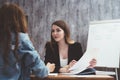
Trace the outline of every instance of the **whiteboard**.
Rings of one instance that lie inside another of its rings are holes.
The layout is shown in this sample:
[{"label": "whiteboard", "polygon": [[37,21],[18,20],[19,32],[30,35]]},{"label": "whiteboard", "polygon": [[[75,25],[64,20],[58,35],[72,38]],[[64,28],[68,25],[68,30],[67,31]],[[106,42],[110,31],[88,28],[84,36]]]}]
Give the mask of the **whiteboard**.
[{"label": "whiteboard", "polygon": [[95,52],[95,55],[91,53],[92,55],[96,56],[97,64],[96,66],[103,67],[119,68],[119,64],[120,48],[120,20],[105,20],[103,21],[96,21],[90,22],[88,37],[87,48],[86,53],[88,50],[88,52],[92,50],[95,50],[96,54]]}]

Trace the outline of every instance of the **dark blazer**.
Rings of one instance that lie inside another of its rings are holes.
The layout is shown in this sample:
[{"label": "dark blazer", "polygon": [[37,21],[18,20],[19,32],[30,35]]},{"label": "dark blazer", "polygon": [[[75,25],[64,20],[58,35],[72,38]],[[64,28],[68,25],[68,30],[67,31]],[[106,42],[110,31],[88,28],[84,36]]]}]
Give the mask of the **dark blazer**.
[{"label": "dark blazer", "polygon": [[[55,63],[55,67],[56,65],[54,72],[58,73],[60,68],[61,68],[60,64],[59,51],[58,46],[59,45],[55,44],[50,45],[52,44],[48,42],[45,47],[46,49],[45,61],[45,65],[47,62]],[[69,62],[73,60],[77,60],[77,61],[81,58],[83,54],[81,44],[78,42],[73,43],[75,44],[69,44],[68,53],[68,65],[69,63]]]}]

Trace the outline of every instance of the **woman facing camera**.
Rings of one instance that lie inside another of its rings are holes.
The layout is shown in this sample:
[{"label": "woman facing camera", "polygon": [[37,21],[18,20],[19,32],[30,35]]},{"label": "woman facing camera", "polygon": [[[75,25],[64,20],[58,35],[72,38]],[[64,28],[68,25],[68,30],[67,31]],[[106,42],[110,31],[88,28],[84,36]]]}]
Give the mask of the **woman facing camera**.
[{"label": "woman facing camera", "polygon": [[[66,23],[62,20],[58,20],[58,21],[53,22],[51,28],[51,41],[46,43],[45,50],[46,50],[45,53],[46,51],[45,60],[45,64],[49,63],[47,62],[52,63],[56,64],[55,65],[55,70],[53,72],[57,73],[66,72],[71,72],[68,69],[76,63],[83,55],[82,48],[80,42],[76,42],[71,39],[70,36],[70,31]],[[96,60],[94,59],[90,61],[90,66],[88,67],[94,67],[96,63]]]}]

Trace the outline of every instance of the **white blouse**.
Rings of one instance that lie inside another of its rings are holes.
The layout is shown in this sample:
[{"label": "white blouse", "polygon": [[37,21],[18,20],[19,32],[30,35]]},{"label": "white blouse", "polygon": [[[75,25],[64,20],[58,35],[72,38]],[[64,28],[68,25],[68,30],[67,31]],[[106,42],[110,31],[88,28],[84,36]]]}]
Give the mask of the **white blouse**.
[{"label": "white blouse", "polygon": [[60,57],[60,66],[63,67],[67,65],[68,63],[68,58],[64,59]]}]

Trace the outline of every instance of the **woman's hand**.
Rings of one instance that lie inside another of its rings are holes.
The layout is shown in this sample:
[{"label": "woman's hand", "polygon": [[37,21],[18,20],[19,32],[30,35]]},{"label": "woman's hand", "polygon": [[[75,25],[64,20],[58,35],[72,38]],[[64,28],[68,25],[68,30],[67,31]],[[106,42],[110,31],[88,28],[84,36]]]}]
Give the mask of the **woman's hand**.
[{"label": "woman's hand", "polygon": [[77,61],[76,60],[72,60],[69,64],[69,66],[68,64],[69,68],[73,66]]},{"label": "woman's hand", "polygon": [[48,62],[46,65],[49,69],[49,72],[53,72],[55,68],[55,64],[53,63]]},{"label": "woman's hand", "polygon": [[71,72],[67,69],[69,69],[69,65],[67,65],[59,69],[59,72],[62,73],[66,73]]},{"label": "woman's hand", "polygon": [[94,68],[97,63],[96,59],[92,59],[89,63],[91,64],[87,67],[90,68]]},{"label": "woman's hand", "polygon": [[64,73],[69,73],[70,72],[69,69],[71,67],[77,62],[76,60],[72,60],[69,64],[59,69],[59,72]]}]

